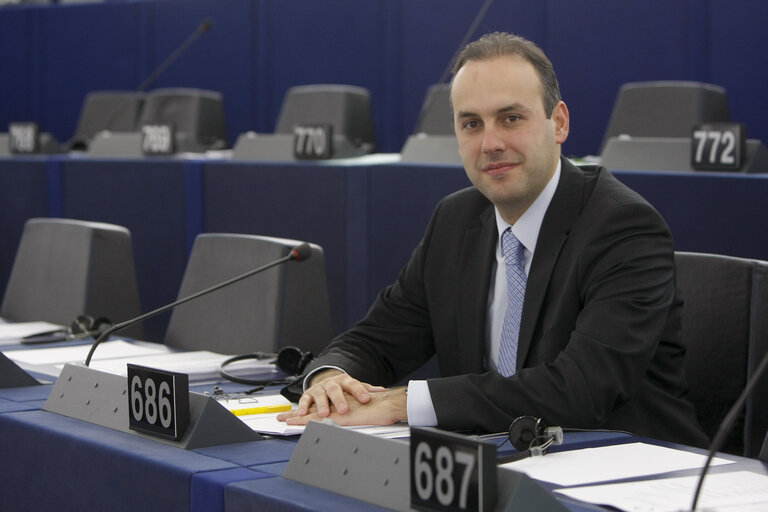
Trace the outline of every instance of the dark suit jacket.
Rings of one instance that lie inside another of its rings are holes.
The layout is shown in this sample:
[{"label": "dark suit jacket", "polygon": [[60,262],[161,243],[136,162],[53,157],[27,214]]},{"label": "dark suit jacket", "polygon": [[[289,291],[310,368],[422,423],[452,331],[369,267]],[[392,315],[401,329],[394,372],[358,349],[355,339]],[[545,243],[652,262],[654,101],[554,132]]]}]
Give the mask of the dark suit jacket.
[{"label": "dark suit jacket", "polygon": [[382,291],[366,317],[350,330],[336,338],[308,370],[327,364],[337,365],[362,381],[386,386],[399,381],[436,353],[441,376],[428,382],[440,428],[494,432],[505,431],[516,416],[529,415],[543,418],[546,423],[565,427],[619,429],[654,438],[702,446],[708,441],[696,421],[693,406],[684,398],[687,391],[683,362],[685,351],[680,339],[681,301],[676,290],[673,240],[664,220],[646,201],[616,180],[607,170],[597,167],[577,168],[564,159],[560,182],[544,218],[529,273],[520,332],[517,374],[507,378],[484,368],[485,334],[489,287],[497,237],[493,205],[473,187],[445,197],[437,207],[422,240],[395,283]]}]

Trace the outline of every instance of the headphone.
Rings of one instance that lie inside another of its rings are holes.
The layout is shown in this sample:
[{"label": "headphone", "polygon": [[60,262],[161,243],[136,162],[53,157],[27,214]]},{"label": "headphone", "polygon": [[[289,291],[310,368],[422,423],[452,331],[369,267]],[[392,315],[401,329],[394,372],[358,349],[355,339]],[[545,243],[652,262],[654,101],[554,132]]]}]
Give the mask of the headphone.
[{"label": "headphone", "polygon": [[74,339],[101,334],[113,326],[111,321],[104,317],[99,317],[95,318],[87,315],[79,315],[71,322],[66,333]]},{"label": "headphone", "polygon": [[224,368],[234,362],[251,359],[258,359],[276,358],[274,361],[279,369],[286,374],[294,377],[301,374],[314,357],[311,352],[304,352],[294,346],[287,346],[280,349],[277,354],[272,353],[258,352],[238,355],[228,358],[220,364],[218,371],[219,375],[223,378],[236,383],[255,386],[261,386],[291,383],[295,378],[272,380],[257,380],[236,376],[229,373]]},{"label": "headphone", "polygon": [[540,456],[545,454],[549,446],[562,444],[563,440],[563,429],[560,427],[548,427],[542,419],[531,416],[522,416],[515,419],[511,424],[509,428],[508,435],[510,442],[519,452],[506,457],[499,458],[499,463],[511,462],[534,456]]},{"label": "headphone", "polygon": [[62,328],[47,332],[31,334],[22,338],[21,344],[37,344],[58,342],[76,340],[86,338],[90,336],[97,337],[113,326],[107,318],[103,317],[94,318],[87,315],[78,315],[66,328]]}]

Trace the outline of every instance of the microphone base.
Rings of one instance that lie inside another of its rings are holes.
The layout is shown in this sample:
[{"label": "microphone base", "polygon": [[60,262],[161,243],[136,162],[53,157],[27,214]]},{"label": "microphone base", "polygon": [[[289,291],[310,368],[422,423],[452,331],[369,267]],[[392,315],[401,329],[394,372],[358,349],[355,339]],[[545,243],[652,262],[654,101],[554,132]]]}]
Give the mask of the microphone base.
[{"label": "microphone base", "polygon": [[192,449],[227,444],[262,440],[262,436],[254,431],[210,396],[189,392],[190,420],[182,439],[175,441],[134,431],[129,428],[130,407],[127,392],[128,386],[126,377],[93,369],[78,363],[66,363],[43,408],[45,411],[56,413],[83,421],[186,449]]}]

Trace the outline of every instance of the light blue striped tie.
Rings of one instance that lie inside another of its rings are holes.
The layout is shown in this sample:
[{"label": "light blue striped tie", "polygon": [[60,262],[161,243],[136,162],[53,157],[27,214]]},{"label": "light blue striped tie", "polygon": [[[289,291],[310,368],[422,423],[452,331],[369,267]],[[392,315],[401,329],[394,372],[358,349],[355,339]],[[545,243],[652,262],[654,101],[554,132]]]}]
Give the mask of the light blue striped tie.
[{"label": "light blue striped tie", "polygon": [[525,248],[511,231],[510,227],[503,232],[501,242],[506,270],[507,292],[507,306],[504,318],[499,353],[498,369],[500,374],[507,377],[515,373],[517,357],[519,332],[527,279],[523,263],[523,253]]}]

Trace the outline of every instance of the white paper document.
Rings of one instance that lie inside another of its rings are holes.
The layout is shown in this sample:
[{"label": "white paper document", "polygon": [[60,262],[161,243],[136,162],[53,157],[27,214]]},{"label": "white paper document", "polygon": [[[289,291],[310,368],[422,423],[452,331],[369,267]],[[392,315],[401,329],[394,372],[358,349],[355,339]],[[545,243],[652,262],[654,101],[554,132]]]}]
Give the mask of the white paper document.
[{"label": "white paper document", "polygon": [[[264,434],[282,436],[300,435],[304,432],[306,426],[293,426],[277,420],[278,413],[269,413],[240,416],[240,419],[255,431]],[[376,436],[390,438],[402,438],[409,437],[410,432],[409,425],[401,423],[393,425],[381,426],[374,425],[347,427],[346,428]],[[294,408],[296,406],[280,395],[267,395],[265,396],[255,396],[264,404],[290,404]],[[242,406],[242,404],[235,406],[220,402],[231,410]]]},{"label": "white paper document", "polygon": [[63,326],[47,322],[37,321],[39,322],[26,322],[0,323],[0,345],[14,344],[18,344],[23,337],[34,335],[47,333],[66,329]]},{"label": "white paper document", "polygon": [[[266,414],[256,418],[240,418],[255,431],[264,434],[279,436],[301,435],[304,431],[306,426],[300,426],[288,425],[283,422],[276,421],[277,414]],[[368,425],[364,426],[342,427],[344,428],[384,438],[408,438],[410,434],[410,429],[408,425],[398,424],[386,426]]]},{"label": "white paper document", "polygon": [[[127,364],[129,363],[172,372],[187,374],[190,381],[219,380],[218,370],[222,362],[232,356],[208,351],[190,351],[188,352],[175,352],[147,354],[138,357],[132,356],[98,360],[94,360],[90,366],[96,369],[122,375],[127,375]],[[278,377],[278,372],[274,365],[268,359],[260,360],[253,359],[233,363],[227,367],[228,373],[241,376],[258,373],[260,378],[266,380]]]},{"label": "white paper document", "polygon": [[[615,484],[608,484],[557,490],[557,492],[579,500],[602,505],[609,505],[625,511],[640,512],[672,512],[690,509],[699,476],[689,476]],[[707,473],[697,506],[697,510],[738,511],[768,511],[768,476],[747,471],[723,473]]]},{"label": "white paper document", "polygon": [[[643,443],[636,442],[620,445],[581,449],[547,454],[501,465],[499,467],[526,473],[532,478],[565,486],[581,485],[664,473],[675,471],[702,467],[707,456],[690,452]],[[712,466],[732,463],[733,461],[717,457],[712,460]]]},{"label": "white paper document", "polygon": [[[127,363],[173,372],[188,374],[190,382],[199,382],[214,379],[219,380],[218,369],[222,362],[232,356],[206,351],[177,352],[162,344],[143,342],[132,343],[120,340],[101,343],[94,353],[90,367],[99,370],[124,376],[127,374]],[[26,370],[57,377],[66,363],[83,363],[92,345],[76,345],[78,346],[52,347],[25,350],[7,351],[6,355]],[[270,359],[234,361],[228,368],[229,373],[240,376],[258,374],[261,379],[267,380],[278,377],[278,372]]]},{"label": "white paper document", "polygon": [[[48,365],[63,364],[69,362],[83,362],[91,348],[90,344],[60,347],[53,347],[25,350],[8,351],[4,354],[13,361],[30,365]],[[152,354],[166,353],[170,351],[166,346],[159,344],[139,344],[131,343],[121,340],[101,343],[93,354],[93,361],[122,357],[133,357]]]}]

